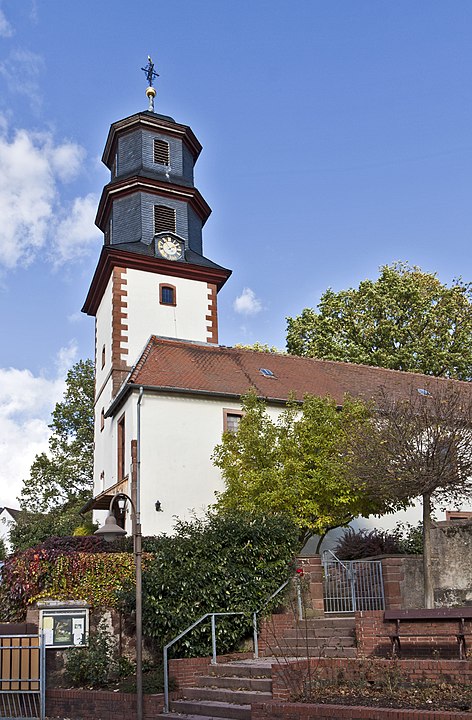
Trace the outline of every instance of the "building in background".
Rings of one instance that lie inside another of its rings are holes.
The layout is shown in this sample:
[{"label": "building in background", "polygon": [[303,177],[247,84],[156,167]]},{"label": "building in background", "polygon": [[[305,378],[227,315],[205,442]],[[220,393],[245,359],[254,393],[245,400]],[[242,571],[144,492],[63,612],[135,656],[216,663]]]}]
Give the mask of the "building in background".
[{"label": "building in background", "polygon": [[9,538],[11,528],[16,524],[16,520],[21,510],[5,507],[0,507],[0,538],[3,542],[7,553],[11,553],[11,544]]}]

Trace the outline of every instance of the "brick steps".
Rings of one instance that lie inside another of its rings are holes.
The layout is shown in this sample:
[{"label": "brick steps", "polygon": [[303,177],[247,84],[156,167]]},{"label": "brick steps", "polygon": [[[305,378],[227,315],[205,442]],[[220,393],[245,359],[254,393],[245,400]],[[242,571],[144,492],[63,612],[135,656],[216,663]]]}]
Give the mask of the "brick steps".
[{"label": "brick steps", "polygon": [[356,656],[355,622],[354,617],[323,617],[309,619],[299,622],[295,621],[278,632],[274,630],[272,638],[270,624],[267,629],[266,636],[267,652],[277,657],[286,656],[306,657],[307,655],[315,657],[345,657],[352,658]]},{"label": "brick steps", "polygon": [[[170,702],[170,710],[173,717],[189,720],[251,720],[251,702],[269,702],[272,698],[271,662],[267,660],[258,661],[242,661],[208,666],[206,673],[196,678],[196,687],[182,688],[180,698]],[[170,715],[161,715],[163,719]]]},{"label": "brick steps", "polygon": [[[233,705],[229,703],[219,701],[203,700],[198,701],[184,700],[173,700],[170,705],[171,713],[177,713],[182,716],[187,720],[191,718],[197,718],[201,720],[202,716],[212,720],[216,718],[227,720],[251,720],[251,704],[245,704]],[[162,715],[162,719],[170,716]]]},{"label": "brick steps", "polygon": [[269,700],[273,697],[271,691],[267,692],[239,689],[230,689],[226,687],[209,687],[200,685],[202,678],[199,678],[199,686],[191,688],[187,688],[183,691],[185,700],[209,700],[232,704],[250,704],[253,702],[264,702]]},{"label": "brick steps", "polygon": [[[285,659],[300,657],[331,657],[354,658],[357,653],[355,645],[355,622],[353,617],[322,617],[299,622],[288,623],[273,643],[266,642],[266,654],[271,656],[254,660],[239,661],[202,667],[202,674],[195,678],[195,686],[181,689],[180,698],[170,702],[171,716],[185,720],[251,720],[251,703],[264,703],[272,700],[271,664],[278,661],[281,656]],[[162,715],[163,720],[170,715]]]},{"label": "brick steps", "polygon": [[270,678],[250,677],[245,677],[242,675],[227,676],[210,674],[199,678],[200,683],[209,688],[216,687],[233,690],[251,690],[259,692],[271,692],[271,682]]}]

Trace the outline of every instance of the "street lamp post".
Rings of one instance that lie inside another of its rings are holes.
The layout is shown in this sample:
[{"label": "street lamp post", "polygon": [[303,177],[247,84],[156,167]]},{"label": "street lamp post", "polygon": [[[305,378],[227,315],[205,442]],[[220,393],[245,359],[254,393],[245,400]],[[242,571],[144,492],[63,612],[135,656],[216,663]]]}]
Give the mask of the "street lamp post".
[{"label": "street lamp post", "polygon": [[143,720],[143,699],[142,676],[142,538],[140,518],[135,505],[130,497],[124,493],[117,493],[111,500],[108,515],[103,526],[93,533],[99,535],[109,542],[126,535],[126,530],[117,525],[113,510],[114,503],[122,500],[130,502],[132,510],[132,520],[133,542],[135,562],[136,592],[136,716],[137,720]]}]

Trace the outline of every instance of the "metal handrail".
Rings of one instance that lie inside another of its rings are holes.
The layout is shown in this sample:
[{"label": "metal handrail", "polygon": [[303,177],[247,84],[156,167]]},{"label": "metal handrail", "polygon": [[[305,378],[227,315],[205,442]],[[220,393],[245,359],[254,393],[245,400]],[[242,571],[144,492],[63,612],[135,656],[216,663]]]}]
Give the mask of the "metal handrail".
[{"label": "metal handrail", "polygon": [[[212,657],[211,664],[217,664],[216,645],[216,624],[215,619],[217,616],[240,615],[246,615],[247,613],[240,611],[238,612],[223,612],[207,613],[202,616],[167,644],[163,649],[164,697],[164,701],[163,714],[169,714],[169,688],[168,665],[168,649],[207,618],[211,616],[212,646]],[[253,636],[254,656],[255,660],[259,657],[258,650],[257,625],[257,615],[289,584],[290,580],[287,580],[270,596],[260,608],[253,613]],[[302,619],[302,612],[300,586],[298,582],[297,586],[298,594],[299,618]]]},{"label": "metal handrail", "polygon": [[242,615],[246,613],[239,611],[241,612],[225,612],[207,613],[201,617],[172,640],[163,648],[164,682],[164,704],[163,713],[166,714],[169,712],[169,699],[168,664],[168,649],[172,646],[188,633],[201,623],[205,618],[211,617],[212,649],[212,664],[217,664],[216,657],[216,627],[215,616]]},{"label": "metal handrail", "polygon": [[331,550],[329,549],[323,552],[328,553],[330,553],[335,559],[338,563],[340,563],[349,573],[349,568],[343,563],[341,559],[337,558],[339,557]]}]

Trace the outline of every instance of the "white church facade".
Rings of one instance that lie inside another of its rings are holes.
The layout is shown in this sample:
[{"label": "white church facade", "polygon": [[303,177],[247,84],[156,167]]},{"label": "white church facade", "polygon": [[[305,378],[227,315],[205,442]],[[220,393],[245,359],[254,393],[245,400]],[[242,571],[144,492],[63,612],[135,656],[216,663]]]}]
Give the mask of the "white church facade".
[{"label": "white church facade", "polygon": [[370,367],[224,347],[218,344],[217,296],[232,273],[203,255],[202,229],[212,211],[194,185],[193,168],[202,148],[191,129],[149,109],[111,125],[102,159],[112,175],[101,196],[96,222],[104,234],[104,244],[82,311],[95,318],[95,361],[96,365],[94,495],[89,507],[105,511],[115,493],[124,492],[134,498],[139,477],[142,531],[146,535],[172,532],[175,516],[186,519],[214,502],[215,492],[224,489],[221,478],[210,457],[224,430],[235,425],[240,414],[240,396],[253,387],[276,416],[292,392],[301,401],[305,394],[330,395],[341,405],[345,393],[371,398],[383,387],[394,395],[408,395],[412,388],[428,388],[440,379]]}]

